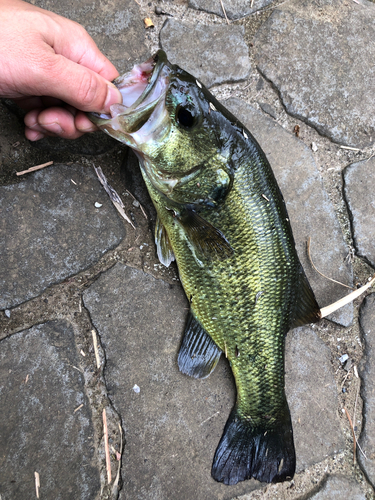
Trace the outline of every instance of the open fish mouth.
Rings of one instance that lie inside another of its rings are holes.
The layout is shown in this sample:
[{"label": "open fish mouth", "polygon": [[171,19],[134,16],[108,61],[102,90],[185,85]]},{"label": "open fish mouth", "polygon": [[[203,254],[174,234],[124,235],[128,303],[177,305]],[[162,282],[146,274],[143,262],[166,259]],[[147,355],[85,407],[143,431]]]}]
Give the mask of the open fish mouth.
[{"label": "open fish mouth", "polygon": [[[165,114],[165,97],[169,84],[169,79],[171,68],[164,51],[160,50],[153,56],[145,62],[135,66],[131,71],[117,78],[113,82],[119,90],[122,96],[122,104],[112,104],[109,114],[88,113],[90,120],[108,134],[126,144],[137,149],[137,145],[160,134]],[[142,128],[142,134],[139,133]]]}]

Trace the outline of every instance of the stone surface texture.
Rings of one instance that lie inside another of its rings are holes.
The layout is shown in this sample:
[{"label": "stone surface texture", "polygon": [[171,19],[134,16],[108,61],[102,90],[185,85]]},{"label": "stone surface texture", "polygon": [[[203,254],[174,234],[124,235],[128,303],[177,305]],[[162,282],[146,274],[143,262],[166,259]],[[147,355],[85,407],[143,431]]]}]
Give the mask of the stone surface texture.
[{"label": "stone surface texture", "polygon": [[99,472],[97,466],[90,406],[85,392],[84,377],[77,368],[78,362],[72,327],[64,321],[46,323],[18,333],[2,341],[0,352],[0,495],[3,500],[23,500],[27,498],[36,498],[34,472],[40,473],[40,498],[59,500],[83,500],[94,499],[100,490]]},{"label": "stone surface texture", "polygon": [[[104,253],[118,244],[124,236],[124,227],[108,197],[92,170],[78,165],[72,166],[56,165],[48,169],[31,174],[23,183],[0,187],[0,206],[3,216],[0,220],[0,251],[2,264],[0,268],[0,308],[8,308],[34,297],[51,284],[58,282],[86,268],[96,262]],[[99,209],[94,206],[96,202],[103,204]]]},{"label": "stone surface texture", "polygon": [[300,327],[289,332],[286,339],[285,362],[286,392],[292,419],[297,461],[297,472],[305,469],[311,465],[323,460],[327,457],[336,453],[344,448],[345,443],[338,417],[339,403],[336,392],[337,391],[332,369],[330,365],[330,351],[312,329],[308,327]]},{"label": "stone surface texture", "polygon": [[[189,0],[189,7],[218,15],[218,16],[225,17],[225,13],[228,18],[233,20],[242,18],[260,10],[271,4],[273,0],[259,0],[255,2],[250,2],[247,0],[223,0],[222,3],[214,0]],[[225,11],[224,15],[223,7]]]},{"label": "stone surface texture", "polygon": [[[221,360],[215,371],[207,380],[196,380],[179,373],[176,360],[188,307],[183,291],[179,286],[171,287],[138,270],[117,264],[84,293],[84,302],[100,335],[107,358],[105,376],[110,396],[117,411],[122,415],[127,441],[123,462],[124,498],[137,499],[140,492],[148,499],[156,489],[159,498],[210,499],[214,497],[225,498],[251,491],[257,483],[250,481],[231,487],[230,496],[227,487],[214,481],[210,475],[213,456],[235,398],[235,391],[229,367],[225,359]],[[297,470],[301,470],[343,449],[344,442],[337,415],[338,402],[335,383],[329,359],[329,351],[310,328],[298,328],[287,336],[286,375],[286,389],[293,421],[297,459]],[[133,391],[137,385],[141,392]]]},{"label": "stone surface texture", "polygon": [[344,182],[344,194],[347,205],[349,211],[355,248],[358,255],[364,258],[375,268],[375,248],[373,236],[373,230],[375,218],[375,198],[373,192],[373,184],[375,176],[375,158],[372,159],[353,164],[349,166],[345,169],[343,174]]},{"label": "stone surface texture", "polygon": [[314,500],[341,500],[345,498],[353,500],[366,500],[366,497],[357,483],[353,480],[341,475],[335,475],[333,476],[328,476],[327,480],[324,483],[323,487],[316,493],[312,495],[309,499]]},{"label": "stone surface texture", "polygon": [[[311,256],[316,267],[324,274],[349,285],[353,282],[351,264],[345,259],[348,253],[336,214],[323,186],[322,181],[311,152],[300,140],[286,131],[272,120],[239,99],[232,98],[224,103],[233,114],[243,122],[259,143],[268,158],[284,197],[291,223],[296,243],[297,252],[310,283],[321,307],[328,305],[344,295],[342,287],[321,277],[312,267],[307,254],[306,246],[309,237],[311,237]],[[332,314],[331,319],[340,324],[346,326],[350,325],[353,319],[353,306],[350,304]]]},{"label": "stone surface texture", "polygon": [[244,80],[250,75],[250,62],[247,45],[244,40],[244,30],[242,26],[211,26],[199,25],[193,26],[186,23],[177,22],[169,18],[165,23],[160,34],[160,41],[162,49],[166,51],[171,62],[180,66],[200,80],[208,87],[219,84]]},{"label": "stone surface texture", "polygon": [[361,148],[375,144],[375,105],[372,97],[375,92],[375,67],[367,62],[375,59],[375,4],[363,0],[356,2],[347,2],[343,0],[294,0],[282,4],[276,8],[257,34],[254,41],[257,64],[260,71],[276,88],[288,113],[301,119],[335,142]]},{"label": "stone surface texture", "polygon": [[359,443],[367,458],[365,459],[359,451],[357,453],[357,458],[366,475],[374,488],[375,484],[375,389],[374,385],[375,371],[375,294],[373,293],[366,297],[363,303],[360,313],[360,323],[363,337],[365,344],[365,359],[364,357],[361,373],[361,377],[363,381],[363,386],[361,390],[361,394],[364,404],[364,423]]}]

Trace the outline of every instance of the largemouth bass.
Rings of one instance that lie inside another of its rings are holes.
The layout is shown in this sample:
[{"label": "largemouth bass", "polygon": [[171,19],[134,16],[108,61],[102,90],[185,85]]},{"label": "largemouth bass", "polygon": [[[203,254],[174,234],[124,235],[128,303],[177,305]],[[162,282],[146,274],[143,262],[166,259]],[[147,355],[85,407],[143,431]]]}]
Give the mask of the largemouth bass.
[{"label": "largemouth bass", "polygon": [[163,51],[159,51],[155,56],[115,81],[123,96],[123,103],[111,106],[111,115],[90,114],[90,118],[103,131],[132,148],[138,156],[143,177],[157,212],[155,238],[159,260],[167,267],[175,258],[184,290],[190,303],[190,310],[178,359],[179,368],[184,373],[197,378],[205,378],[213,371],[222,353],[227,357],[235,378],[237,398],[214,456],[211,475],[216,480],[230,485],[252,477],[265,482],[279,482],[293,477],[295,470],[295,453],[291,420],[284,389],[284,342],[287,331],[296,326],[316,321],[320,318],[319,307],[298,258],[285,204],[270,166],[261,148],[248,130],[214,98],[201,82],[169,61]]}]

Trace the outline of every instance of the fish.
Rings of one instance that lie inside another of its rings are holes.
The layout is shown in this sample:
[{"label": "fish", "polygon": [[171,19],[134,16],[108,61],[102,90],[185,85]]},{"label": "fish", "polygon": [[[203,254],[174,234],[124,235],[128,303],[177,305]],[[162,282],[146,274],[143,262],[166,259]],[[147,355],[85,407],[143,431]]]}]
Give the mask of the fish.
[{"label": "fish", "polygon": [[285,203],[268,160],[250,131],[212,95],[202,82],[176,65],[170,63],[164,51],[159,50],[154,56],[113,81],[123,96],[123,103],[111,105],[109,114],[90,113],[90,118],[101,130],[133,149],[138,158],[142,175],[157,213],[155,239],[158,258],[166,266],[176,261],[181,282],[190,305],[185,329],[177,360],[181,373],[203,380],[212,373],[223,353],[227,359],[234,376],[237,396],[213,459],[211,474],[214,479],[227,485],[233,485],[253,477],[262,482],[274,483],[291,479],[295,473],[296,459],[291,418],[284,388],[284,360],[285,338],[288,331],[297,326],[318,321],[321,316],[319,306],[299,260]]}]

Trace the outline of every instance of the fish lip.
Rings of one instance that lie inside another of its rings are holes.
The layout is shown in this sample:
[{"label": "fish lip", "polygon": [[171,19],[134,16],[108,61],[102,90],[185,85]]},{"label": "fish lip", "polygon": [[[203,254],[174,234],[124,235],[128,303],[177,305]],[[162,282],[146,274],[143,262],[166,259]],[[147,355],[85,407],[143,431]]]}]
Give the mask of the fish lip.
[{"label": "fish lip", "polygon": [[[126,110],[126,114],[130,114],[142,105],[142,104],[152,92],[164,67],[167,66],[171,68],[171,66],[164,51],[160,49],[149,59],[143,63],[135,66],[131,72],[118,77],[114,80],[112,82],[120,91],[127,86],[128,82],[126,78],[130,78],[131,73],[136,69],[149,64],[153,64],[153,68],[148,79],[148,83],[142,92]],[[92,112],[87,113],[90,120],[97,125],[102,125],[115,117],[117,113],[111,110],[116,109],[117,104],[111,106],[109,114]],[[122,93],[123,100],[120,106],[124,104],[124,96]],[[159,99],[162,96],[158,96]]]},{"label": "fish lip", "polygon": [[[153,55],[151,59],[153,60],[155,64],[149,80],[148,84],[142,93],[134,103],[130,107],[130,109],[135,109],[139,107],[143,103],[147,97],[152,91],[155,85],[159,78],[164,66],[170,66],[170,65],[165,52],[160,49]],[[118,88],[120,87],[116,85],[115,80],[115,84]]]}]

